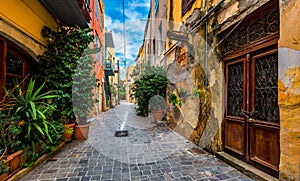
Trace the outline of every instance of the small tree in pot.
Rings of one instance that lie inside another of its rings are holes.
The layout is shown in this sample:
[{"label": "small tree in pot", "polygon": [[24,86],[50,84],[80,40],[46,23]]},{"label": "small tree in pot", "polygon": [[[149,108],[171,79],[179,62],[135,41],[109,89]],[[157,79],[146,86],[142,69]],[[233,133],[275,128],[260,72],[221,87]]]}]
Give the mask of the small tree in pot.
[{"label": "small tree in pot", "polygon": [[95,64],[96,63],[91,55],[98,49],[94,49],[87,47],[81,57],[74,75],[73,86],[72,90],[73,106],[74,112],[76,116],[78,125],[75,128],[75,139],[87,139],[88,135],[89,125],[87,121],[88,116],[94,106],[96,101],[93,97],[95,92],[93,91],[96,87],[96,74],[94,70]]}]

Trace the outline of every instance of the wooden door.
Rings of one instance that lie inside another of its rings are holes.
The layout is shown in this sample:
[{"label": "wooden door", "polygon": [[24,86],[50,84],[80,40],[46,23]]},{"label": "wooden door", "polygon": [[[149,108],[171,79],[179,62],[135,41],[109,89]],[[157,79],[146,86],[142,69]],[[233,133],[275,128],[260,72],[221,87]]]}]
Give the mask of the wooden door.
[{"label": "wooden door", "polygon": [[253,53],[251,59],[251,68],[250,75],[251,79],[250,88],[250,106],[248,116],[250,132],[249,131],[250,151],[250,162],[258,167],[263,166],[268,168],[267,172],[271,174],[274,173],[278,174],[279,156],[280,152],[279,148],[279,133],[280,129],[279,122],[278,95],[278,53],[277,48]]},{"label": "wooden door", "polygon": [[227,60],[225,64],[226,92],[226,110],[224,122],[225,142],[225,150],[238,158],[255,166],[264,171],[277,177],[278,175],[279,156],[280,152],[279,147],[279,122],[278,99],[278,88],[277,84],[278,78],[278,57],[277,44],[264,48],[258,48],[252,51]]}]

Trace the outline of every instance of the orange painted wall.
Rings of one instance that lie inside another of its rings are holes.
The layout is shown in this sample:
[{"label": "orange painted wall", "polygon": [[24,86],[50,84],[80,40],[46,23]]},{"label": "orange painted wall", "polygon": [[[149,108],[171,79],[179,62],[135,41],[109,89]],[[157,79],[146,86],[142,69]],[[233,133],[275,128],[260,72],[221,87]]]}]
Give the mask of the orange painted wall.
[{"label": "orange painted wall", "polygon": [[[92,19],[90,23],[90,28],[92,28],[92,33],[95,37],[95,41],[93,42],[96,42],[97,37],[98,39],[98,45],[102,47],[101,52],[98,52],[100,53],[94,55],[94,56],[96,60],[95,70],[97,77],[99,80],[100,85],[98,89],[95,93],[95,95],[99,100],[99,105],[98,107],[99,111],[102,110],[102,103],[104,99],[103,86],[102,79],[104,76],[104,5],[102,1],[103,0],[92,0],[90,1],[91,7],[91,12],[90,14]],[[96,12],[98,12],[98,17],[96,16]]]}]

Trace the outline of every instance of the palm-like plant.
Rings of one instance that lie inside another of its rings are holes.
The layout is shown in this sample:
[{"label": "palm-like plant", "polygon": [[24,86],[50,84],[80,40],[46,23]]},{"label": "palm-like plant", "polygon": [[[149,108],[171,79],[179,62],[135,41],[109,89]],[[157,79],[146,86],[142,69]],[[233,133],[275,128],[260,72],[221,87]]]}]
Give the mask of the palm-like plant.
[{"label": "palm-like plant", "polygon": [[14,105],[15,114],[19,116],[19,125],[23,128],[21,133],[23,137],[20,137],[26,142],[35,142],[43,139],[47,139],[52,142],[51,136],[49,134],[49,126],[55,130],[55,128],[52,124],[51,121],[46,118],[45,114],[46,112],[55,109],[50,104],[46,102],[47,99],[51,99],[57,97],[56,95],[52,95],[52,92],[50,91],[42,93],[42,90],[45,84],[45,83],[35,90],[34,88],[35,84],[35,80],[31,79],[28,84],[27,89],[25,93],[22,92],[21,86],[18,86],[15,91],[10,95],[15,101],[15,107]]}]

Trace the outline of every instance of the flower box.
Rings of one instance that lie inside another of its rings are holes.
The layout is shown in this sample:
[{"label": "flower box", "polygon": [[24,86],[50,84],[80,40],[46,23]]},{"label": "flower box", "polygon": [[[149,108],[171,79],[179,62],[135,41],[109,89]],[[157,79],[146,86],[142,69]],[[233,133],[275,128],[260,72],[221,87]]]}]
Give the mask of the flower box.
[{"label": "flower box", "polygon": [[18,151],[10,155],[6,156],[3,157],[4,160],[5,158],[5,166],[9,167],[9,173],[7,174],[3,174],[0,176],[0,180],[6,181],[4,180],[6,180],[20,170],[20,165],[22,161],[22,158],[23,150],[19,150],[21,151]]}]

